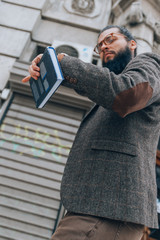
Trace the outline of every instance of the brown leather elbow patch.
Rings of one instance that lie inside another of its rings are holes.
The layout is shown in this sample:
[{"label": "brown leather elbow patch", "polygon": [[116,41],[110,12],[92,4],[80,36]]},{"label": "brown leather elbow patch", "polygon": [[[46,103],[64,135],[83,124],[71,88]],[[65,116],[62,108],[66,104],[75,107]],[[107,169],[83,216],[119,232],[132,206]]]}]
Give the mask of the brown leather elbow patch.
[{"label": "brown leather elbow patch", "polygon": [[129,89],[122,92],[116,96],[112,107],[113,111],[117,112],[121,117],[124,117],[130,113],[137,111],[145,107],[147,103],[152,96],[153,90],[151,86],[150,86],[148,82],[138,83],[135,87]]}]

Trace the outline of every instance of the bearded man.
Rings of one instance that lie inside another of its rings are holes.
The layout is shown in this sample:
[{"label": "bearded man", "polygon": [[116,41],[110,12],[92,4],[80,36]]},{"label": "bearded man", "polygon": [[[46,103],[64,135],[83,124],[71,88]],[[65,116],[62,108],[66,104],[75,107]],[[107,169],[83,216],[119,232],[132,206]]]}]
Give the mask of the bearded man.
[{"label": "bearded man", "polygon": [[[61,199],[67,213],[60,223],[56,231],[50,239],[55,240],[139,240],[142,238],[144,225],[153,228],[158,228],[156,200],[156,187],[155,168],[156,150],[159,137],[160,121],[160,56],[152,53],[147,53],[136,56],[136,42],[129,31],[126,28],[118,26],[108,26],[101,31],[98,37],[98,42],[94,50],[99,54],[102,61],[102,68],[89,63],[85,63],[76,58],[59,54],[58,58],[65,78],[64,85],[73,89],[78,93],[86,96],[96,104],[83,119],[78,131],[67,161],[62,181],[61,190]],[[36,79],[39,75],[39,68],[37,64],[40,60],[41,54],[34,59],[29,69],[30,76],[26,77],[21,81],[25,82],[29,80],[31,76]]]}]

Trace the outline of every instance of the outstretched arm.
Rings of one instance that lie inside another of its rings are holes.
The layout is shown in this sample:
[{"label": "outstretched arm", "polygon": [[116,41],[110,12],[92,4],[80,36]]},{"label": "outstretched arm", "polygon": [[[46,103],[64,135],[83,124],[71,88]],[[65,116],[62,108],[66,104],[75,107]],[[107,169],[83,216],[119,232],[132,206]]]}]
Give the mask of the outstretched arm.
[{"label": "outstretched arm", "polygon": [[141,54],[139,55],[131,61],[129,63],[121,74],[117,75],[112,72],[110,72],[108,68],[99,67],[89,63],[85,63],[78,59],[71,57],[65,57],[61,62],[61,66],[65,79],[64,84],[68,83],[67,87],[71,87],[72,88],[79,93],[84,95],[97,104],[105,108],[118,113],[122,117],[124,117],[130,113],[135,112],[144,108],[156,101],[160,101],[160,82],[159,80],[160,72],[159,68],[160,58],[157,54],[147,53],[145,54]]}]

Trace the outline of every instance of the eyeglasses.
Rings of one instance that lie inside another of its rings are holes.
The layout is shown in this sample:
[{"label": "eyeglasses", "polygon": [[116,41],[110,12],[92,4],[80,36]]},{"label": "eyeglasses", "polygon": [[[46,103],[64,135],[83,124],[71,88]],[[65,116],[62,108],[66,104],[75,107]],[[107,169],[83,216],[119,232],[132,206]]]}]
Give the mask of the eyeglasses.
[{"label": "eyeglasses", "polygon": [[117,36],[118,35],[123,36],[123,37],[128,39],[125,35],[118,33],[112,33],[110,34],[109,34],[99,43],[95,46],[94,51],[95,52],[98,54],[100,54],[102,52],[102,48],[101,50],[103,43],[106,45],[109,45],[113,43],[114,41],[118,39]]}]

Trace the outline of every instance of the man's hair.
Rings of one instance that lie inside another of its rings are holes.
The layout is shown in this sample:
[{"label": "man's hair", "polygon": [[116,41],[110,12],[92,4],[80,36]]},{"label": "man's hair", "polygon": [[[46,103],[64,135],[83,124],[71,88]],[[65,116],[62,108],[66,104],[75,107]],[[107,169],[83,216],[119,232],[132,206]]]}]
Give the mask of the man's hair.
[{"label": "man's hair", "polygon": [[[129,31],[128,29],[122,26],[116,25],[109,25],[107,26],[101,30],[98,36],[98,38],[101,34],[103,32],[108,29],[112,28],[116,28],[119,29],[119,33],[120,33],[127,37],[128,41],[135,40],[133,41],[137,42],[135,38],[133,36]],[[135,57],[137,54],[137,49],[135,49],[134,54]]]}]

